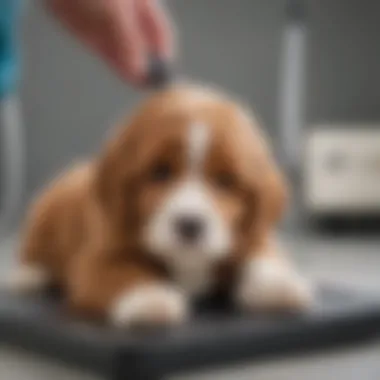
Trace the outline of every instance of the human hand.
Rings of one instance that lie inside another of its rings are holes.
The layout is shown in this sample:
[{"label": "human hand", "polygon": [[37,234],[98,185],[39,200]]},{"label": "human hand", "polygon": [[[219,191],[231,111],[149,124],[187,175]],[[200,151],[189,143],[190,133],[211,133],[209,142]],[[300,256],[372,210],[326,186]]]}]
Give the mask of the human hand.
[{"label": "human hand", "polygon": [[148,73],[149,65],[149,57],[152,55],[164,61],[169,61],[173,59],[174,53],[173,29],[167,13],[165,9],[158,0],[45,0],[46,5],[53,15],[80,40],[103,59],[125,79],[136,85],[142,85]]}]

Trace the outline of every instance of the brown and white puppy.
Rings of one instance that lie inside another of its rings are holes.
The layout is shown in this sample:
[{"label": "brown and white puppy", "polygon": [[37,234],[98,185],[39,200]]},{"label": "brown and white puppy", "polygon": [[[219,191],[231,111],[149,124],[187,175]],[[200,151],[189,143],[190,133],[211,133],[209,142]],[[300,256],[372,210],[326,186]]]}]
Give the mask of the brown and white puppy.
[{"label": "brown and white puppy", "polygon": [[106,144],[103,153],[90,162],[81,164],[67,172],[42,193],[32,208],[26,224],[19,269],[13,278],[13,286],[23,291],[38,290],[52,284],[59,285],[65,292],[71,309],[103,317],[118,325],[177,323],[185,319],[189,311],[189,302],[192,298],[220,289],[232,292],[238,305],[249,311],[302,308],[310,302],[310,293],[304,282],[294,271],[277,247],[274,235],[276,224],[282,215],[286,201],[286,186],[256,121],[237,102],[218,92],[194,86],[178,85],[152,95]]}]

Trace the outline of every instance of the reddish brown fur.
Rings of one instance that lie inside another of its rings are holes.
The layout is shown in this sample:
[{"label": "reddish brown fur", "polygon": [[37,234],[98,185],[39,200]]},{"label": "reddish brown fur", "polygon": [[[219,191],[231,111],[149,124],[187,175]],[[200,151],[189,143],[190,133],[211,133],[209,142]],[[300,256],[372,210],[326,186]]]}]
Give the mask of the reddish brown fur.
[{"label": "reddish brown fur", "polygon": [[[238,243],[231,258],[220,266],[221,277],[228,283],[234,268],[243,262],[247,255],[263,252],[270,241],[274,225],[280,217],[285,203],[285,187],[282,178],[275,165],[261,133],[233,102],[225,99],[197,101],[196,90],[184,88],[174,88],[152,96],[135,114],[130,122],[122,126],[106,145],[103,153],[96,159],[79,165],[59,178],[41,194],[28,216],[21,255],[23,262],[40,264],[51,274],[53,282],[59,284],[66,290],[70,305],[77,309],[103,315],[120,292],[140,282],[154,281],[168,275],[163,267],[155,261],[141,248],[139,229],[168,188],[149,187],[149,169],[159,160],[171,161],[180,178],[182,169],[184,135],[187,125],[193,120],[201,120],[212,128],[214,138],[212,147],[206,161],[206,176],[212,186],[213,181],[227,175],[227,187],[225,191],[213,192],[215,201],[226,219],[239,236]],[[159,152],[164,143],[165,149]]]}]

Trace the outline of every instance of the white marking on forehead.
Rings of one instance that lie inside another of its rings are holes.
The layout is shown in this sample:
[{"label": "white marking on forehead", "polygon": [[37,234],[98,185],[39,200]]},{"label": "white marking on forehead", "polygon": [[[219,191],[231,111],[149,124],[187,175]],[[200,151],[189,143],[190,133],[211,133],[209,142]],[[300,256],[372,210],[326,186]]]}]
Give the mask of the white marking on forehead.
[{"label": "white marking on forehead", "polygon": [[189,130],[188,143],[188,152],[189,166],[191,171],[199,171],[204,159],[209,145],[210,137],[210,129],[203,123],[195,123],[190,126]]}]

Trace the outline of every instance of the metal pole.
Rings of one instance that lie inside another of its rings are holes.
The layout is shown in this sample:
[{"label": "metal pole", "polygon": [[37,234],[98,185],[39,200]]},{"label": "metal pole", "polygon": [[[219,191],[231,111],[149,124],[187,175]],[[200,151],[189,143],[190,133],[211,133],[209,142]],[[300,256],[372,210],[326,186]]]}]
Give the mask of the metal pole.
[{"label": "metal pole", "polygon": [[300,0],[288,0],[286,3],[286,22],[283,34],[282,49],[280,68],[279,120],[280,136],[280,149],[283,153],[287,168],[292,172],[299,170],[301,144],[301,138],[302,130],[305,125],[305,86],[306,64],[306,41],[307,37],[306,18],[306,13],[304,1]]},{"label": "metal pole", "polygon": [[24,139],[19,100],[17,97],[10,97],[0,102],[0,118],[1,168],[1,172],[3,176],[0,183],[1,185],[0,234],[2,235],[6,234],[11,226],[14,218],[19,210],[22,198],[24,187],[24,175],[25,171],[24,150]]}]

